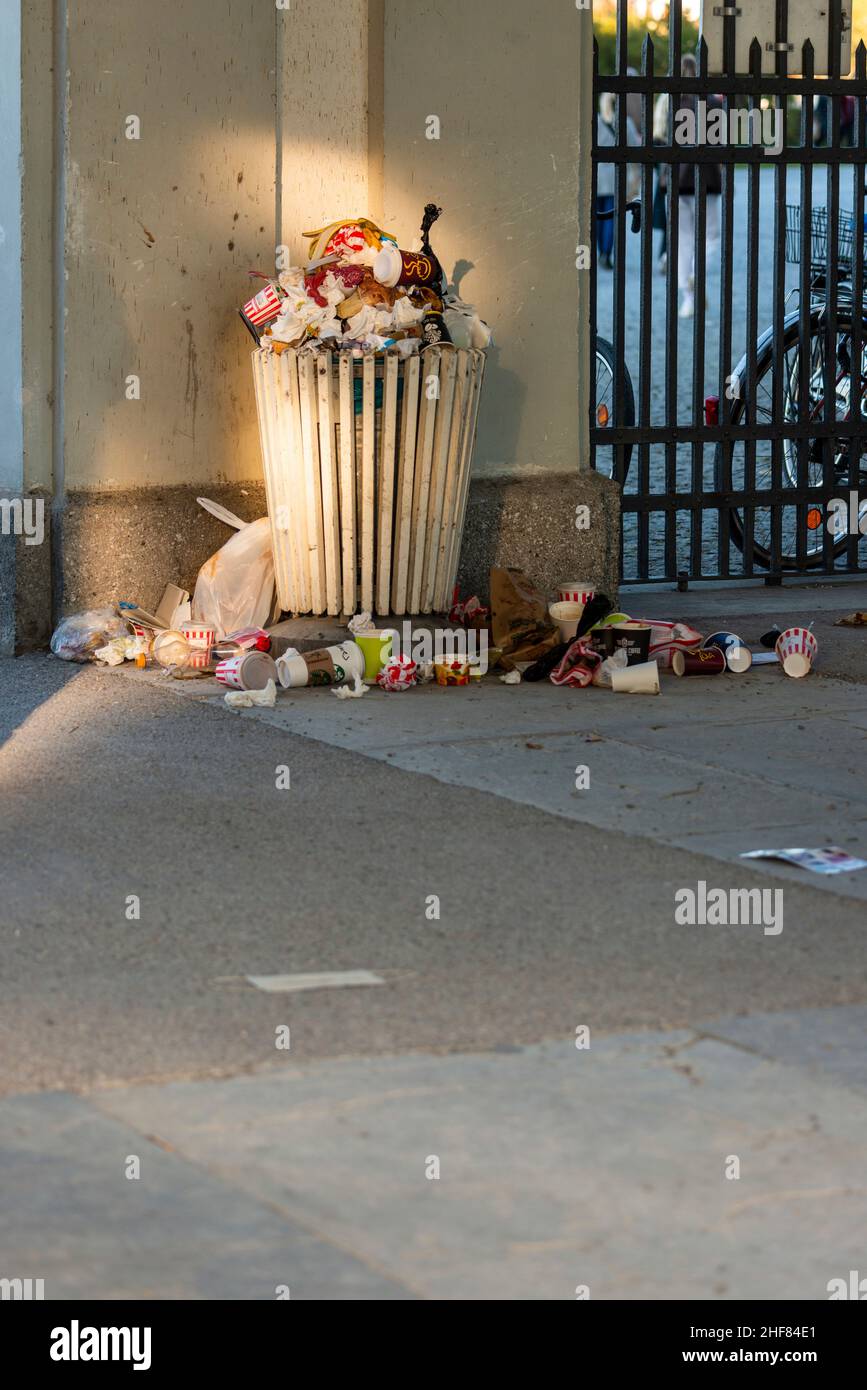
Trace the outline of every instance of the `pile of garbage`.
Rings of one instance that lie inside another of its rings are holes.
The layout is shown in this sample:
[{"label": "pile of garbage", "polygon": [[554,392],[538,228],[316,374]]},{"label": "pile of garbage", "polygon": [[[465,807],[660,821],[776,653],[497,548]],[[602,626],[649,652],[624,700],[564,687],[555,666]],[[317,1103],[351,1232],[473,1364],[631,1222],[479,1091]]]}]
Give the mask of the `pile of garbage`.
[{"label": "pile of garbage", "polygon": [[[818,654],[818,642],[809,627],[773,628],[761,638],[761,650],[752,651],[736,634],[722,630],[705,637],[685,622],[644,619],[615,611],[611,599],[581,581],[561,585],[553,602],[518,568],[492,568],[489,608],[475,596],[462,601],[455,592],[448,628],[429,633],[377,627],[370,613],[358,614],[348,622],[344,641],[313,651],[299,651],[278,627],[268,519],[247,524],[207,498],[198,501],[237,532],[202,568],[193,595],[169,584],[154,614],[129,601],[63,619],[52,637],[51,650],[62,659],[114,666],[130,662],[141,668],[158,666],[175,679],[215,679],[225,690],[229,707],[276,703],[278,689],[329,687],[343,699],[362,698],[373,685],[386,693],[404,693],[429,681],[448,688],[476,686],[492,670],[508,685],[545,680],[558,687],[606,689],[616,693],[660,694],[660,671],[670,670],[675,677],[742,675],[754,666],[775,665],[793,679],[809,675]],[[455,642],[456,635],[473,633],[474,641]]]},{"label": "pile of garbage", "polygon": [[458,348],[488,348],[492,333],[473,308],[448,289],[445,273],[430,244],[430,229],[443,210],[430,202],[424,209],[419,250],[403,251],[394,236],[366,218],[348,218],[304,234],[310,243],[307,264],[282,270],[276,278],[250,272],[266,284],[238,311],[258,346],[280,353],[288,348],[306,351],[335,350],[359,356],[368,353],[394,353],[406,358],[431,345],[452,345]]}]

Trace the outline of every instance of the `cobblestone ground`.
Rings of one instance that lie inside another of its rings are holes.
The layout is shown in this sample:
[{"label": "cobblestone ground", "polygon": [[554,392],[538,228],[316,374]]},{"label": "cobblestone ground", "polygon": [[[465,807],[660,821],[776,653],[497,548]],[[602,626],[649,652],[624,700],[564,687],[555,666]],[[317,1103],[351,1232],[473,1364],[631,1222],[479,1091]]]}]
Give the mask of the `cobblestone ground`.
[{"label": "cobblestone ground", "polygon": [[[752,253],[747,236],[747,171],[740,167],[735,175],[732,362],[719,363],[720,264],[709,265],[706,285],[705,370],[700,399],[720,393],[720,379],[736,366],[746,348],[747,300],[747,264]],[[775,174],[770,167],[761,170],[760,231],[756,253],[759,266],[758,324],[760,333],[772,322]],[[665,318],[666,275],[653,270],[650,418],[652,425],[665,424],[665,370],[668,352]],[[638,409],[641,313],[640,274],[640,237],[627,234],[626,334],[626,364],[634,382]],[[677,424],[690,424],[694,420],[693,389],[694,319],[678,322]],[[614,275],[600,268],[598,282],[598,332],[612,340]],[[703,517],[702,572],[708,575],[719,573],[717,514],[709,512]],[[664,518],[660,512],[650,518],[650,577],[664,577]],[[677,451],[676,474],[678,492],[691,497],[694,474],[692,448],[682,445]],[[676,526],[678,570],[690,570],[690,516],[679,511]],[[627,515],[624,526],[624,577],[636,577],[636,517]],[[663,449],[653,448],[649,462],[650,492],[665,491],[665,458]],[[713,488],[714,449],[707,446],[694,465],[706,491]],[[785,199],[788,204],[800,204],[800,172],[789,169]],[[826,171],[823,166],[814,172],[814,207],[826,201]],[[639,489],[638,453],[633,451],[626,491],[635,494]],[[845,172],[841,180],[841,207],[852,208],[851,172]],[[799,267],[786,265],[786,293],[796,291]],[[730,558],[733,573],[741,572],[741,556],[733,549]],[[797,309],[797,293],[792,293],[787,309]],[[658,251],[662,233],[654,232],[654,253]],[[866,565],[867,547],[862,546]]]}]

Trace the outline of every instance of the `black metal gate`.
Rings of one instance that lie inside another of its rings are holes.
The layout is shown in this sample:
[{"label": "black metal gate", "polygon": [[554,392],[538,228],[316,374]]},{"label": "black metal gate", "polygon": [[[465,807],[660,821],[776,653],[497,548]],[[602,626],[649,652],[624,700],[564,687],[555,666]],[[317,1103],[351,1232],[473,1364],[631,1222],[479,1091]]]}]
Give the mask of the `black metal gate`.
[{"label": "black metal gate", "polygon": [[[776,36],[752,39],[740,76],[735,73],[751,8],[748,4],[703,5],[722,37],[721,49],[702,38],[694,50],[697,71],[683,70],[682,0],[671,0],[665,61],[647,36],[637,71],[628,67],[627,0],[617,0],[615,72],[600,72],[600,46],[594,39],[593,225],[591,323],[598,375],[591,416],[592,463],[623,484],[623,578],[630,581],[763,578],[777,583],[785,572],[843,573],[867,570],[867,474],[861,466],[867,432],[867,316],[864,279],[867,50],[859,43],[851,76],[841,77],[841,54],[852,8],[845,0],[826,0],[823,27],[796,55],[788,37],[796,0],[776,0]],[[668,174],[664,200],[656,198],[657,223],[663,206],[667,238],[665,276],[655,273],[654,180]],[[610,271],[598,248],[605,223],[613,230]]]}]

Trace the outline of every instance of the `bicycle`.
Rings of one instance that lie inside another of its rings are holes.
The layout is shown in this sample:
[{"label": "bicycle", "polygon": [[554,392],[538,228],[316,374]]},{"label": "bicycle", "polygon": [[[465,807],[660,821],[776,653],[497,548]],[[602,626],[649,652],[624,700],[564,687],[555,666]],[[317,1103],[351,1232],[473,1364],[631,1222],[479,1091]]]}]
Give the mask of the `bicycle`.
[{"label": "bicycle", "polygon": [[[825,558],[824,527],[831,525],[833,557],[843,556],[848,548],[849,521],[841,510],[803,501],[781,505],[778,554],[772,545],[773,505],[752,507],[753,557],[762,568],[800,571],[821,566]],[[808,364],[805,394],[809,421],[824,422],[826,395],[825,383],[829,333],[827,327],[827,272],[828,226],[827,207],[812,209]],[[855,312],[851,274],[855,228],[853,215],[841,212],[837,229],[836,275],[838,294],[836,341],[833,348],[834,420],[849,421],[852,414],[852,331]],[[833,449],[833,481],[841,490],[850,488],[849,439],[840,436],[827,449],[820,437],[801,442],[787,438],[781,442],[780,486],[822,488],[826,479],[825,454]],[[756,348],[754,399],[749,400],[747,356],[742,357],[730,379],[731,424],[778,424],[773,408],[774,333],[770,327],[760,336]],[[755,445],[755,476],[747,479],[747,448],[739,448],[737,462],[732,456],[731,475],[727,477],[722,445],[716,449],[716,484],[718,492],[772,488],[772,440],[756,440]],[[800,418],[802,357],[800,309],[785,316],[783,327],[783,423],[797,423]],[[786,261],[800,265],[801,207],[786,205]],[[860,383],[860,414],[867,408],[867,305],[860,309],[862,342]],[[730,511],[730,538],[743,553],[747,526],[743,510],[734,506]],[[859,488],[867,484],[867,467],[861,462],[858,475]],[[858,502],[858,520],[867,519],[866,499]],[[805,455],[803,468],[799,467],[799,450]]]}]

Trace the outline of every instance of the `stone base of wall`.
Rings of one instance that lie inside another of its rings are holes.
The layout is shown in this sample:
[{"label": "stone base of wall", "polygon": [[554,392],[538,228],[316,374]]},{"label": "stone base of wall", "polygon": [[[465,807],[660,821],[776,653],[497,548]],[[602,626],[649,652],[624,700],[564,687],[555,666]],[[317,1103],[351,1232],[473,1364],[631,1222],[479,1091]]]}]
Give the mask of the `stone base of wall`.
[{"label": "stone base of wall", "polygon": [[44,494],[30,493],[27,498],[43,505],[40,543],[28,544],[26,536],[0,530],[0,656],[13,655],[16,651],[36,649],[47,645],[51,632],[52,608],[52,530],[50,499]]},{"label": "stone base of wall", "polygon": [[[0,538],[0,620],[6,652],[46,645],[54,616],[128,599],[152,610],[170,581],[192,591],[200,565],[230,537],[230,530],[197,505],[198,488],[177,487],[105,493],[72,493],[54,521],[54,546],[26,547],[20,538]],[[567,476],[541,475],[519,480],[509,478],[476,480],[471,488],[458,581],[463,594],[487,598],[491,565],[520,566],[541,589],[552,592],[563,581],[585,580],[615,597],[618,589],[620,529],[619,491],[615,484],[591,472]],[[266,513],[264,486],[257,482],[244,485],[207,487],[207,495],[247,521]],[[51,598],[52,549],[55,580],[53,612]]]}]

